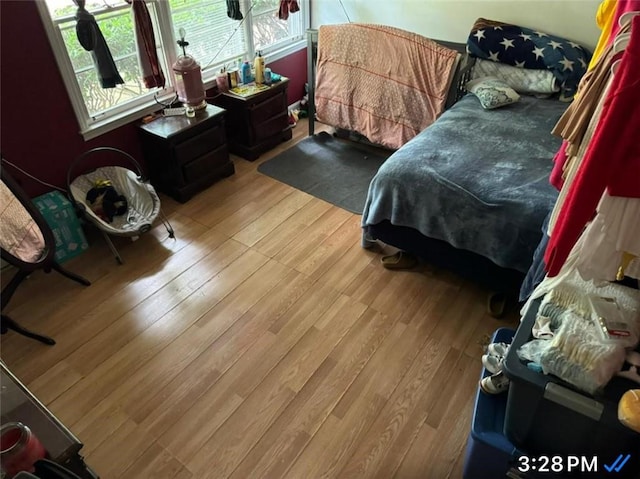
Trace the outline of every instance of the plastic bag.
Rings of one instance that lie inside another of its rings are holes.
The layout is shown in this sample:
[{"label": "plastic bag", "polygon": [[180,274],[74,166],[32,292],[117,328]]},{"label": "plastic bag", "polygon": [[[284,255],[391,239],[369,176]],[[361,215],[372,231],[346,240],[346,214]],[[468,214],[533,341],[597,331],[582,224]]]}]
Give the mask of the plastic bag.
[{"label": "plastic bag", "polygon": [[603,340],[599,334],[593,322],[585,319],[568,310],[562,317],[561,326],[554,338],[548,341],[548,347],[544,349],[540,355],[540,363],[545,373],[554,375],[584,391],[592,394],[604,387],[621,367],[625,357],[625,349],[621,344]]},{"label": "plastic bag", "polygon": [[591,317],[601,338],[604,340],[616,342],[627,348],[634,349],[638,344],[638,323],[633,313],[622,311],[615,297],[608,297],[589,295],[591,307]]},{"label": "plastic bag", "polygon": [[523,344],[517,351],[518,356],[521,360],[525,361],[529,361],[540,364],[540,360],[541,356],[545,353],[549,346],[550,341],[546,339],[536,339]]}]

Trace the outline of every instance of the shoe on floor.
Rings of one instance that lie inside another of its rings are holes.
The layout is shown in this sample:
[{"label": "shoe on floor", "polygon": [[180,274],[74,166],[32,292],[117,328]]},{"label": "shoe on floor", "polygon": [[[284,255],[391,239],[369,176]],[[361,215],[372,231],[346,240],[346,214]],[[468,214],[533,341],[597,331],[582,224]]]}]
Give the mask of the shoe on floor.
[{"label": "shoe on floor", "polygon": [[490,315],[495,318],[499,318],[503,317],[506,309],[507,303],[507,295],[502,292],[498,292],[489,294],[487,300],[487,310]]},{"label": "shoe on floor", "polygon": [[506,357],[510,346],[511,345],[503,342],[497,343],[492,343],[487,346],[487,354],[494,356],[501,357]]},{"label": "shoe on floor", "polygon": [[484,378],[480,381],[480,388],[484,393],[493,395],[500,394],[507,391],[509,386],[510,381],[502,370],[500,372]]},{"label": "shoe on floor", "polygon": [[384,267],[388,269],[396,270],[411,269],[418,265],[418,261],[416,257],[404,251],[400,251],[392,255],[384,256],[381,258],[381,262]]},{"label": "shoe on floor", "polygon": [[502,371],[502,366],[504,358],[505,357],[501,357],[488,354],[482,355],[482,363],[485,369],[491,373],[491,374],[495,374]]}]

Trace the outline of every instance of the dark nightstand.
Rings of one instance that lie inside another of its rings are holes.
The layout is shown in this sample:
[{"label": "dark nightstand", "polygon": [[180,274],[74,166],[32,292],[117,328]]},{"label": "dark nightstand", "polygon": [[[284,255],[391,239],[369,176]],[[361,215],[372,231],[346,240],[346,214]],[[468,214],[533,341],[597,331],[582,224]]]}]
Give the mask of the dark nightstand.
[{"label": "dark nightstand", "polygon": [[250,161],[254,161],[263,153],[283,141],[291,139],[292,133],[288,121],[288,112],[287,95],[288,79],[284,78],[279,82],[274,83],[269,89],[249,97],[244,98],[230,93],[222,93],[212,101],[227,111],[226,125],[230,151]]},{"label": "dark nightstand", "polygon": [[176,116],[162,117],[140,126],[142,146],[151,182],[156,188],[181,202],[186,202],[197,192],[209,186],[217,180],[231,175],[236,171],[230,159],[226,139],[224,122],[225,110],[208,104],[206,108],[196,112],[196,117]]}]

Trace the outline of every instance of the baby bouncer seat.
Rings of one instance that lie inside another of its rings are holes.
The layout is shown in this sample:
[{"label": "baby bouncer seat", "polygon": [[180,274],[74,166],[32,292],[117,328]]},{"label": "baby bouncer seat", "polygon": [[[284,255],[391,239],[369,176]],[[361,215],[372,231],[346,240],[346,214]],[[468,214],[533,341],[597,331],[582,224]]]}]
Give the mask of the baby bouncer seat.
[{"label": "baby bouncer seat", "polygon": [[[67,188],[70,198],[80,217],[96,226],[100,231],[118,263],[122,264],[122,259],[111,239],[111,235],[135,238],[150,230],[156,219],[160,216],[170,237],[174,238],[173,229],[162,213],[160,200],[154,188],[144,176],[140,164],[129,154],[114,147],[97,147],[84,152],[72,162],[67,172]],[[89,157],[99,155],[110,158],[112,154],[125,159],[133,169],[117,166],[105,166],[89,169],[84,165]]]}]

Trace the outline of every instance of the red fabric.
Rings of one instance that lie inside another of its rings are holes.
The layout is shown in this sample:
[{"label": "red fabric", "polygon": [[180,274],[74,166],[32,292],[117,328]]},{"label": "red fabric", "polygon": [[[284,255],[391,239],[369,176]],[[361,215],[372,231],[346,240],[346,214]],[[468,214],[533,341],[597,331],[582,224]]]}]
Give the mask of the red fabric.
[{"label": "red fabric", "polygon": [[566,151],[568,144],[567,140],[563,140],[561,147],[555,155],[553,159],[554,165],[550,177],[550,184],[560,191],[564,183],[563,173],[565,164],[568,158]]},{"label": "red fabric", "polygon": [[609,38],[608,43],[611,43],[620,30],[619,20],[622,15],[627,12],[636,11],[640,11],[640,0],[617,0],[617,7],[616,11],[614,15],[614,19],[611,31]]},{"label": "red fabric", "polygon": [[640,198],[640,143],[639,139],[640,125],[640,44],[640,15],[633,17],[631,40],[624,53],[618,70],[614,77],[603,106],[602,115],[590,142],[575,179],[562,206],[545,254],[545,261],[549,276],[557,275],[587,222],[591,220],[601,197],[606,188],[611,196]]},{"label": "red fabric", "polygon": [[289,16],[289,13],[294,13],[300,10],[297,0],[281,0],[279,9],[278,18],[282,20],[287,20]]},{"label": "red fabric", "polygon": [[145,0],[127,0],[132,6],[134,17],[136,37],[144,84],[146,88],[164,87],[165,83],[165,77],[163,73],[158,59],[155,39],[152,22],[146,5]]},{"label": "red fabric", "polygon": [[[640,11],[640,0],[618,0],[616,10],[614,14],[612,28],[607,41],[607,45],[612,43],[620,29],[619,20],[624,13],[631,11]],[[567,159],[566,151],[567,145],[566,141],[563,141],[562,145],[554,157],[554,166],[550,178],[550,182],[556,189],[560,190],[564,182],[562,175],[564,166]]]}]

